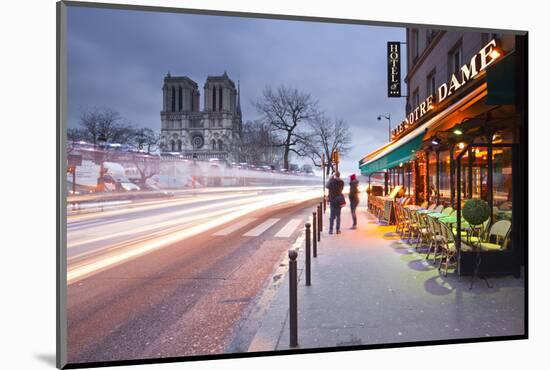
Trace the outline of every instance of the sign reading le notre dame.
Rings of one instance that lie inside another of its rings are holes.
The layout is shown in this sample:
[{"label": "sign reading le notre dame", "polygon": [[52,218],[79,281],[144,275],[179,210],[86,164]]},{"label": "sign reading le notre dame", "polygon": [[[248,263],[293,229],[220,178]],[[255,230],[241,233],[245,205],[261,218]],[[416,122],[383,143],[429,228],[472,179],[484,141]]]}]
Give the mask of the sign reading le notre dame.
[{"label": "sign reading le notre dame", "polygon": [[401,70],[400,66],[401,46],[400,42],[387,42],[387,50],[388,72],[388,97],[401,97]]}]

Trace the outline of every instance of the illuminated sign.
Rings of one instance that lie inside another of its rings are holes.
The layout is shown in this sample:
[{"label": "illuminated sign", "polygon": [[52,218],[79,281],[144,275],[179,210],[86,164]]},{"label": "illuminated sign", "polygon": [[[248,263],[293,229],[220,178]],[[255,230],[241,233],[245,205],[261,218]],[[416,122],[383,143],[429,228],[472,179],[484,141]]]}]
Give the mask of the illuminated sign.
[{"label": "illuminated sign", "polygon": [[400,42],[388,42],[387,45],[388,76],[388,97],[401,97],[401,72],[400,61],[401,53]]},{"label": "illuminated sign", "polygon": [[405,120],[400,123],[392,132],[392,138],[396,138],[402,133],[416,124],[418,120],[430,111],[434,109],[434,101],[437,97],[437,103],[441,103],[446,99],[451,96],[469,81],[475,78],[479,73],[483,71],[502,55],[496,49],[496,40],[491,40],[488,44],[483,47],[479,52],[472,57],[469,63],[463,65],[458,72],[452,74],[449,81],[439,86],[435,95],[431,95],[423,101],[414,109],[409,112]]}]

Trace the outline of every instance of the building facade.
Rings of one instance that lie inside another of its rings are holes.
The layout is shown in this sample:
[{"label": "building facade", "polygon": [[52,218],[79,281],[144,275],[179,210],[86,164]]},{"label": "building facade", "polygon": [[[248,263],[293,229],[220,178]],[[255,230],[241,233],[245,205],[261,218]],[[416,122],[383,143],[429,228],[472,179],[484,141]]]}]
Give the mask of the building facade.
[{"label": "building facade", "polygon": [[200,104],[200,91],[196,82],[185,76],[172,76],[168,73],[164,78],[163,91],[163,105],[161,113],[161,144],[163,153],[177,153],[185,158],[206,159],[214,158],[228,160],[234,159],[233,150],[242,130],[242,117],[240,105],[240,92],[225,71],[222,76],[208,76],[204,85],[203,106],[202,111]]},{"label": "building facade", "polygon": [[[453,31],[419,27],[407,29],[407,73],[405,79],[407,90],[404,119],[392,130],[390,142],[363,157],[359,162],[361,173],[369,177],[376,176],[384,180],[385,194],[390,194],[395,187],[403,187],[410,202],[418,205],[427,203],[453,207],[459,220],[464,199],[484,199],[491,209],[490,224],[509,225],[509,231],[498,249],[485,252],[483,268],[489,273],[513,273],[519,276],[519,268],[525,261],[527,233],[526,225],[527,213],[527,126],[527,34]],[[459,273],[472,273],[474,257],[461,249],[462,238],[457,238],[458,254],[457,268]],[[468,227],[459,221],[457,229]]]}]

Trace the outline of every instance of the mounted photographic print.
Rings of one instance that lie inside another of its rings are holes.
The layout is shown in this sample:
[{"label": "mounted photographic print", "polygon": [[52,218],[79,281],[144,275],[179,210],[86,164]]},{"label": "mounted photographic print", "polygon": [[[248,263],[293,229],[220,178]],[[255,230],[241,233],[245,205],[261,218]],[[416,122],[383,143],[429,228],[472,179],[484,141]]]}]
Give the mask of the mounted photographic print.
[{"label": "mounted photographic print", "polygon": [[381,348],[527,338],[527,32],[259,14],[75,2],[58,2],[58,368],[69,368]]}]

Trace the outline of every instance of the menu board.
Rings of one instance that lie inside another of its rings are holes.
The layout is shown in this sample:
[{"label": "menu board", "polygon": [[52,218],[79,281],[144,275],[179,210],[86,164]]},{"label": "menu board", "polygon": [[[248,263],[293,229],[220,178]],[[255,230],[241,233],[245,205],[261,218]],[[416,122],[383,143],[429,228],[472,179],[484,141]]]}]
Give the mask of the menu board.
[{"label": "menu board", "polygon": [[394,188],[388,197],[392,199],[394,199],[399,192],[402,188],[401,184],[394,187]]},{"label": "menu board", "polygon": [[389,199],[386,199],[384,204],[384,208],[383,219],[388,222],[388,225],[391,221],[391,218],[393,205],[393,201]]}]

